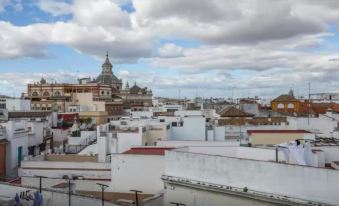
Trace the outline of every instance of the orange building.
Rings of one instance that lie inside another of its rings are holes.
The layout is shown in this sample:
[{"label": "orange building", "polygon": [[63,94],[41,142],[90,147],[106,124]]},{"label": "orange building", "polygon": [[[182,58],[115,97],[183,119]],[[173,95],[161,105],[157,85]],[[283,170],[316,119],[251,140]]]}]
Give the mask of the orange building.
[{"label": "orange building", "polygon": [[289,94],[280,95],[280,96],[271,101],[271,107],[272,111],[278,112],[291,113],[299,113],[303,111],[304,109],[303,107],[305,106],[302,101],[301,101],[297,99],[292,95],[294,94],[290,92]]}]

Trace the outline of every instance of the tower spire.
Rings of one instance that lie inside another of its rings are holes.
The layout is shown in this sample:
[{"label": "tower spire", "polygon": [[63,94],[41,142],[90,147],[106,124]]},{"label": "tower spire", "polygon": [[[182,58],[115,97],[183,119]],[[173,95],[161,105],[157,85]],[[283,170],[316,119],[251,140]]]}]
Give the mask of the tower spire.
[{"label": "tower spire", "polygon": [[102,73],[105,74],[113,74],[112,71],[113,66],[110,61],[108,55],[108,50],[106,53],[106,58],[104,64],[102,66]]}]

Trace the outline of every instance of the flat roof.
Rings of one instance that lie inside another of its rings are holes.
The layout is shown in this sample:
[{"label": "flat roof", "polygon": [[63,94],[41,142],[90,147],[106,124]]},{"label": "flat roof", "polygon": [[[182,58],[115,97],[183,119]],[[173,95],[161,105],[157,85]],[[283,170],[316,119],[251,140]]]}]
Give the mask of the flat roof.
[{"label": "flat roof", "polygon": [[[133,193],[128,193],[110,192],[104,192],[104,200],[110,202],[114,203],[119,204],[119,201],[117,200],[126,200],[135,201],[135,194]],[[101,199],[102,195],[101,191],[87,191],[79,190],[81,191],[76,191],[80,194],[93,197],[96,198]],[[143,201],[143,200],[148,198],[153,197],[153,194],[149,194],[139,193],[138,196],[139,201]]]}]

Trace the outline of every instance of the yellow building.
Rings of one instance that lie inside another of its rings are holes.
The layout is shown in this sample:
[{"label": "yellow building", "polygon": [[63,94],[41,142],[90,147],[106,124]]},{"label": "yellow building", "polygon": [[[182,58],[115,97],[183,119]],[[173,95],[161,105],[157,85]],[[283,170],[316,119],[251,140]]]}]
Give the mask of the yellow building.
[{"label": "yellow building", "polygon": [[[102,71],[95,79],[87,78],[79,79],[79,82],[74,84],[66,83],[48,82],[43,78],[38,82],[32,84],[28,84],[27,93],[23,95],[24,99],[31,99],[31,106],[32,110],[52,110],[60,112],[74,111],[74,106],[83,107],[88,106],[90,112],[100,107],[105,109],[109,113],[120,113],[120,105],[117,106],[117,100],[124,104],[130,104],[137,103],[144,106],[152,106],[152,91],[146,87],[144,88],[139,87],[135,84],[132,88],[129,88],[127,83],[126,89],[122,89],[122,79],[118,79],[113,73],[113,67],[107,55],[102,67]],[[91,94],[92,100],[89,100],[87,94]],[[92,104],[94,101],[93,106],[88,104],[88,103]],[[119,109],[119,112],[114,111]],[[103,111],[98,109],[97,109],[97,111]]]},{"label": "yellow building", "polygon": [[91,119],[93,124],[99,125],[107,123],[107,112],[103,111],[90,111],[86,112],[78,112],[80,120],[82,120]]},{"label": "yellow building", "polygon": [[291,89],[290,92],[287,94],[281,95],[273,100],[271,102],[271,107],[272,111],[278,112],[291,113],[300,113],[303,109],[303,105],[302,101],[299,100],[294,97],[293,92]]}]

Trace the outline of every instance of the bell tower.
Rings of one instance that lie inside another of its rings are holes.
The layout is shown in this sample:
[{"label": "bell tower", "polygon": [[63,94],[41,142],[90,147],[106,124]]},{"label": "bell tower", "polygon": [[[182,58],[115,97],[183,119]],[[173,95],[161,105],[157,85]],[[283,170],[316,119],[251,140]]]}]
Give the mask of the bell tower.
[{"label": "bell tower", "polygon": [[110,61],[108,56],[108,52],[106,53],[106,57],[105,61],[102,66],[102,74],[113,74],[112,67],[113,69],[113,66]]}]

